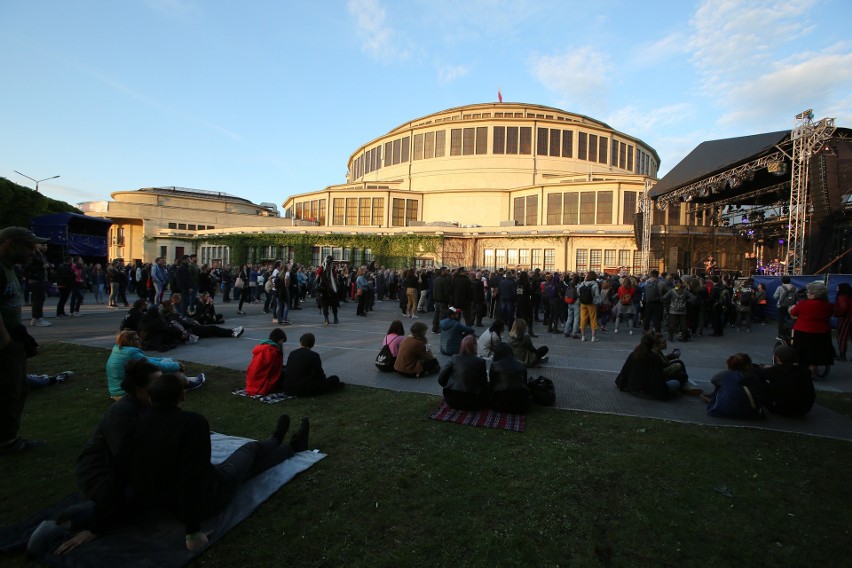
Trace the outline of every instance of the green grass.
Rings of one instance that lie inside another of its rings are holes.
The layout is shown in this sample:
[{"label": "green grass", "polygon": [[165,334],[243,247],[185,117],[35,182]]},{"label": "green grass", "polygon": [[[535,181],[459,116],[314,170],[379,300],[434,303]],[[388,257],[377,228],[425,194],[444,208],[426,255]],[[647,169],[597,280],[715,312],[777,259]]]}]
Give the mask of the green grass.
[{"label": "green grass", "polygon": [[[425,418],[438,403],[435,397],[349,386],[344,391],[316,399],[297,399],[269,406],[228,394],[244,381],[240,371],[206,368],[211,383],[188,394],[185,408],[205,413],[214,429],[231,435],[266,437],[279,413],[311,416],[312,444],[329,456],[285,486],[248,519],[195,561],[197,566],[632,566],[838,566],[849,560],[852,446],[847,442],[770,431],[712,427],[539,408],[527,418],[527,431],[523,434],[434,422]],[[60,344],[48,346],[29,365],[36,373],[73,369],[79,373],[68,383],[31,392],[22,433],[50,443],[26,455],[0,460],[1,524],[13,523],[75,490],[72,474],[76,456],[108,402],[103,371],[107,351]],[[22,555],[1,560],[23,565]]]}]

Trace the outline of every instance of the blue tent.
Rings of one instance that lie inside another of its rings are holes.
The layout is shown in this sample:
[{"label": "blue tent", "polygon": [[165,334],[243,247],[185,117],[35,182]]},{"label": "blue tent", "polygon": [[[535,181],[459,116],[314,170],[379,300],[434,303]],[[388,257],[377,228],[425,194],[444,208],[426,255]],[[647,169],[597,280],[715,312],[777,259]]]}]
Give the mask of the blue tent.
[{"label": "blue tent", "polygon": [[33,232],[41,237],[50,239],[49,245],[62,246],[65,254],[87,257],[108,257],[108,246],[107,237],[112,221],[108,219],[97,218],[75,213],[56,213],[33,218],[31,222]]}]

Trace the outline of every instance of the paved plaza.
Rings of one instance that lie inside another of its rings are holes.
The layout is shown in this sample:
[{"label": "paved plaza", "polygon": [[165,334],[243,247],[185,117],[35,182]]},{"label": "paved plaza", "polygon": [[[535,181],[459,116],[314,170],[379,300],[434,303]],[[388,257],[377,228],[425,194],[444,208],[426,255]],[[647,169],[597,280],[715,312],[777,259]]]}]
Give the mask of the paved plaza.
[{"label": "paved plaza", "polygon": [[[664,402],[639,398],[617,391],[614,380],[628,354],[639,343],[639,329],[631,337],[622,326],[619,334],[599,332],[600,341],[593,343],[545,333],[539,322],[532,330],[540,336],[533,343],[549,345],[549,361],[540,368],[530,370],[531,378],[542,374],[554,381],[557,393],[556,408],[644,417],[717,426],[761,428],[852,440],[852,420],[818,405],[804,418],[794,419],[771,415],[766,421],[756,422],[711,418],[706,415],[705,406],[698,398],[686,396]],[[301,310],[290,310],[285,354],[298,345],[299,336],[309,331],[317,335],[316,351],[321,354],[326,374],[337,374],[347,383],[377,388],[440,395],[441,391],[435,376],[418,379],[403,378],[393,373],[380,373],[373,364],[390,322],[401,315],[397,301],[377,302],[367,317],[355,317],[355,303],[346,303],[340,309],[340,324],[325,326],[314,300],[308,299]],[[240,339],[210,338],[169,351],[166,355],[180,360],[245,370],[250,361],[252,348],[274,328],[271,315],[262,313],[262,304],[245,305],[246,316],[237,316],[237,302],[222,303],[218,296],[216,310],[224,315],[227,327],[244,326],[246,331]],[[709,381],[714,374],[724,369],[726,357],[737,352],[747,352],[756,363],[770,363],[776,327],[770,324],[752,326],[751,333],[727,328],[724,337],[699,337],[686,343],[674,342],[668,348],[679,348],[690,377],[708,392],[712,390]],[[91,305],[92,295],[87,293],[80,318],[54,319],[56,298],[48,300],[45,311],[54,326],[45,328],[29,327],[30,332],[41,342],[58,341],[110,349],[126,308],[110,309],[103,305]],[[817,382],[817,390],[852,393],[852,363],[839,363],[832,367],[828,377]],[[430,335],[430,346],[442,364],[449,358],[438,353],[439,335]],[[431,312],[419,316],[431,328]],[[413,320],[401,318],[407,330]],[[24,317],[30,314],[24,307]]]}]

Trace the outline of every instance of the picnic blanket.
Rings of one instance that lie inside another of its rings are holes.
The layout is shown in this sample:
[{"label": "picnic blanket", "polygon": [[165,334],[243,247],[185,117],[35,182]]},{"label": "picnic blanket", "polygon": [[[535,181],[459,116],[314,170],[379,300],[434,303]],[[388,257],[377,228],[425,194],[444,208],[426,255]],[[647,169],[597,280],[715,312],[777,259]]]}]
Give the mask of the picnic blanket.
[{"label": "picnic blanket", "polygon": [[287,399],[296,398],[293,396],[282,393],[274,393],[267,395],[250,395],[247,393],[245,388],[232,391],[233,396],[234,395],[245,397],[260,401],[269,404],[275,404]]},{"label": "picnic blanket", "polygon": [[447,405],[446,401],[442,398],[438,407],[429,418],[434,420],[476,426],[510,430],[522,433],[525,429],[525,415],[503,413],[491,410],[467,411],[454,409]]},{"label": "picnic blanket", "polygon": [[[68,568],[74,567],[173,568],[184,566],[203,551],[192,552],[185,548],[184,526],[178,520],[146,517],[135,524],[99,538],[64,556],[55,556],[51,552],[70,535],[51,520],[43,521],[33,533],[27,550],[43,563],[52,566]],[[228,531],[250,515],[256,508],[296,475],[323,459],[325,455],[315,450],[302,452],[249,480],[241,486],[227,508],[218,515],[204,522],[201,529],[210,533],[209,540],[211,545],[219,540]],[[249,439],[211,433],[212,453],[211,462],[220,463]]]}]

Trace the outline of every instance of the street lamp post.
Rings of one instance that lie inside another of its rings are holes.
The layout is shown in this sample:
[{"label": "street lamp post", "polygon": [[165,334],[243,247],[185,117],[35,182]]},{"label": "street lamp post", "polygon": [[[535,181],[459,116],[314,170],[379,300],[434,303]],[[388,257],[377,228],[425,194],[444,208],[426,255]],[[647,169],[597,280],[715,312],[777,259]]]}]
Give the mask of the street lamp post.
[{"label": "street lamp post", "polygon": [[35,182],[36,186],[34,191],[38,192],[38,184],[41,182],[53,179],[59,178],[61,176],[57,175],[52,177],[46,178],[39,180],[37,180],[22,173],[16,170],[14,172],[22,176]]}]

